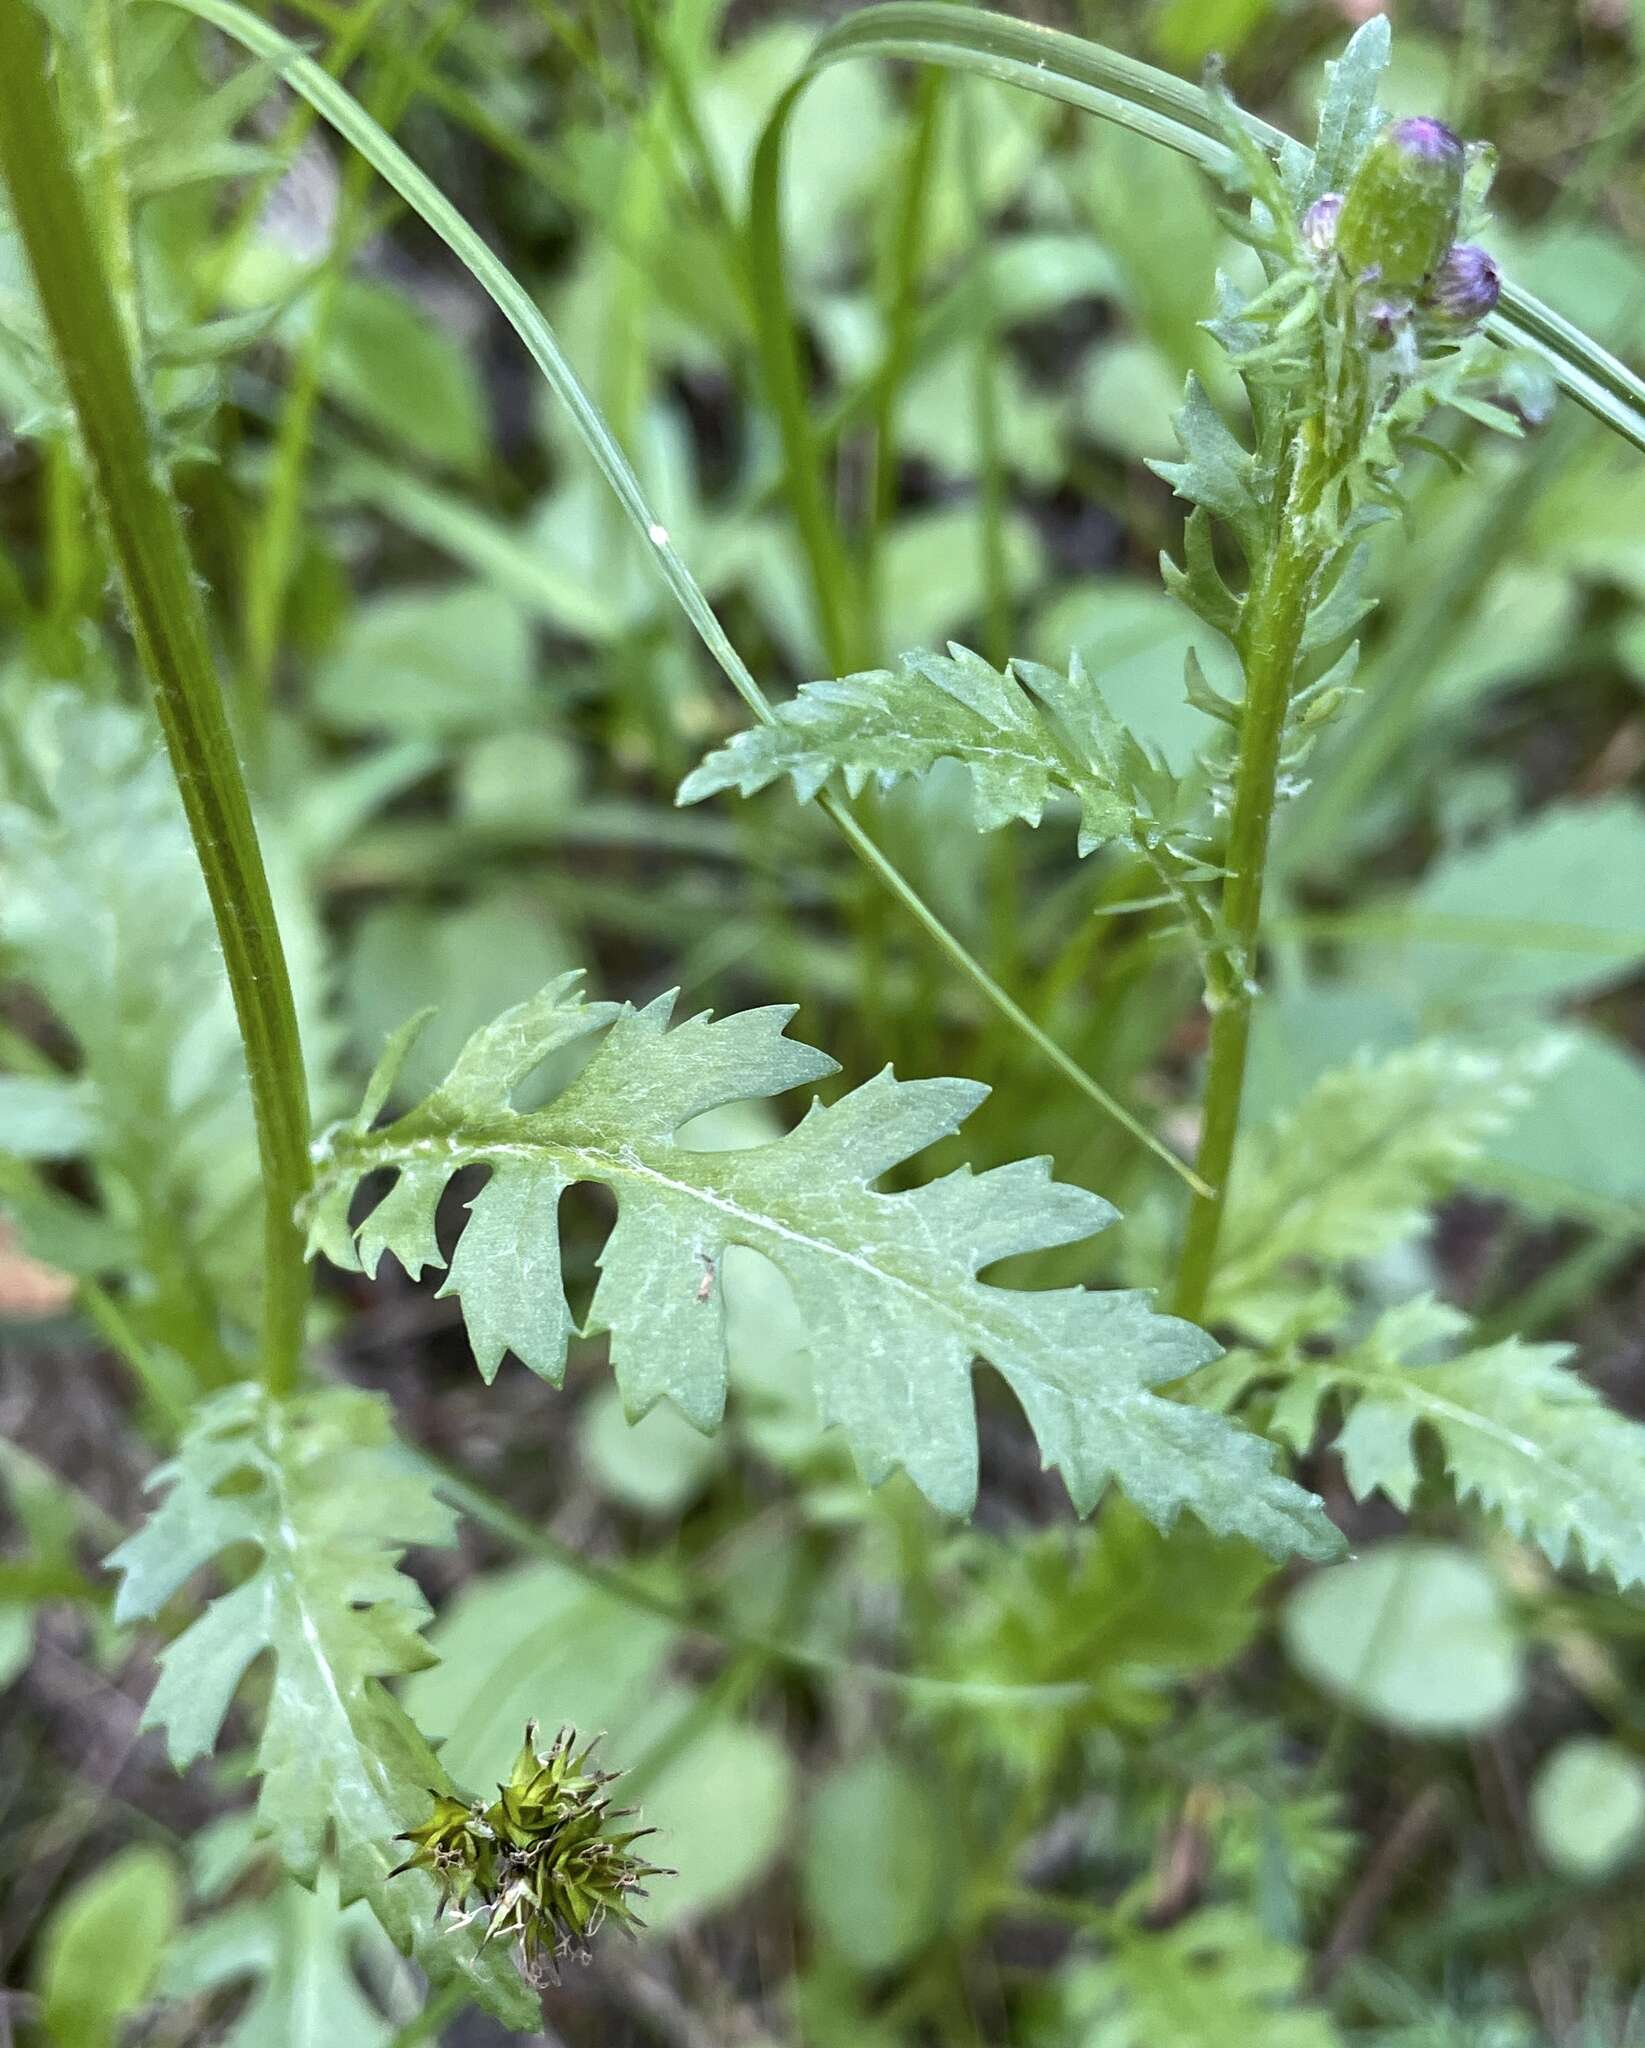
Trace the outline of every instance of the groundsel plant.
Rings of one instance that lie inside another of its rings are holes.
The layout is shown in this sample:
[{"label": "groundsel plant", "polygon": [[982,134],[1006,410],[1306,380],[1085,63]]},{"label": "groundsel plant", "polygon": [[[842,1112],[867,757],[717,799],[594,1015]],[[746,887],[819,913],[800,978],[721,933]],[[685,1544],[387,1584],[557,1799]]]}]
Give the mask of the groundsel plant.
[{"label": "groundsel plant", "polygon": [[[497,1798],[453,1780],[393,1688],[430,1665],[426,1606],[402,1555],[451,1541],[454,1515],[379,1398],[328,1382],[303,1255],[373,1277],[385,1253],[459,1302],[476,1366],[489,1384],[507,1356],[558,1388],[574,1341],[600,1336],[631,1419],[666,1402],[706,1434],[726,1410],[728,1271],[745,1251],[770,1262],[799,1312],[818,1422],[839,1432],[867,1486],[900,1471],[945,1515],[966,1516],[979,1492],[976,1363],[1001,1377],[1074,1508],[1150,1559],[1173,1530],[1276,1560],[1332,1558],[1342,1539],[1292,1463],[1335,1428],[1352,1492],[1413,1499],[1418,1425],[1436,1433],[1453,1489],[1562,1562],[1640,1581],[1641,1436],[1576,1381],[1557,1346],[1472,1342],[1461,1317],[1430,1302],[1367,1318],[1353,1262],[1402,1244],[1557,1057],[1546,1044],[1440,1041],[1330,1076],[1275,1131],[1241,1133],[1253,1017],[1264,983],[1263,887],[1275,812],[1306,783],[1311,749],[1354,693],[1368,530],[1400,516],[1405,467],[1447,409],[1512,435],[1537,405],[1524,372],[1482,333],[1502,286],[1480,243],[1489,160],[1433,119],[1386,120],[1376,105],[1387,25],[1366,26],[1330,71],[1314,148],[1259,140],[1213,72],[1196,107],[1246,261],[1206,313],[1243,397],[1237,414],[1190,378],[1164,476],[1190,508],[1165,587],[1230,647],[1240,686],[1225,695],[1191,658],[1184,687],[1219,737],[1177,770],[1119,720],[1084,664],[995,663],[958,645],[807,686],[773,711],[742,665],[530,300],[343,91],[230,0],[188,4],[290,78],[460,251],[531,344],[695,624],[759,718],[686,775],[682,805],[780,782],[813,800],[1039,1056],[1069,1065],[874,848],[842,798],[956,761],[970,771],[979,830],[1077,813],[1079,856],[1110,848],[1137,866],[1196,965],[1210,1022],[1196,1156],[1165,1177],[1187,1194],[1174,1263],[1132,1288],[1003,1284],[991,1267],[1085,1243],[1117,1219],[1111,1204],[1035,1159],[921,1178],[920,1154],[955,1137],[988,1091],[969,1080],[871,1075],[743,1150],[697,1147],[693,1120],[824,1083],[836,1061],[787,1035],[792,1005],[675,1019],[670,996],[637,1006],[589,996],[572,973],[477,1029],[417,1100],[401,1086],[426,1017],[394,1034],[357,1108],[311,1138],[297,1003],[155,408],[155,339],[134,311],[106,181],[87,192],[62,107],[87,60],[74,25],[16,0],[0,11],[0,165],[36,292],[56,430],[79,435],[203,879],[166,870],[162,903],[203,960],[216,933],[250,1085],[250,1114],[221,1056],[229,1018],[220,1000],[193,1080],[178,1080],[162,987],[150,1089],[185,1141],[197,1117],[219,1134],[203,1152],[259,1159],[234,1192],[262,1212],[259,1257],[226,1258],[233,1209],[159,1183],[123,1121],[121,1053],[97,1027],[100,979],[56,957],[65,909],[86,901],[72,760],[95,757],[130,806],[153,799],[153,768],[122,709],[42,696],[10,751],[0,932],[85,1058],[85,1074],[14,1095],[34,1134],[14,1180],[18,1221],[126,1352],[174,1453],[153,1475],[159,1503],[114,1554],[120,1623],[175,1623],[146,1715],[181,1767],[211,1752],[241,1691],[254,1711],[257,1826],[303,1883],[334,1867],[341,1904],[362,1898],[440,1992],[530,2027],[541,1987],[667,1870],[644,1859],[570,1729],[540,1749],[534,1727]],[[574,1318],[561,1273],[561,1198],[578,1185],[602,1189],[616,1210],[587,1316]],[[105,1231],[72,1238],[45,1168],[91,1158]],[[453,1246],[448,1188],[462,1174],[466,1205]],[[193,336],[200,361],[244,335]],[[219,1590],[179,1609],[207,1567]]]}]

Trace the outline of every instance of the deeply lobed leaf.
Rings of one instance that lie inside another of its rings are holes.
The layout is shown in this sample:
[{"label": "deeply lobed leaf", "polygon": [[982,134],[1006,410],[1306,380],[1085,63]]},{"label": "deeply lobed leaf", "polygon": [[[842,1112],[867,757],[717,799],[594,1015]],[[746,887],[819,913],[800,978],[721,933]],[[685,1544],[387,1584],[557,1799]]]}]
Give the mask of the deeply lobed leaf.
[{"label": "deeply lobed leaf", "polygon": [[1528,1099],[1532,1082],[1562,1054],[1557,1038],[1529,1046],[1497,1050],[1439,1038],[1375,1062],[1366,1057],[1325,1074],[1291,1113],[1247,1135],[1232,1183],[1212,1301],[1215,1314],[1264,1330],[1270,1322],[1266,1298],[1296,1296],[1286,1273],[1300,1264],[1329,1269],[1372,1256],[1416,1234],[1437,1191],[1455,1185],[1462,1169]]},{"label": "deeply lobed leaf", "polygon": [[334,1868],[325,1863],[312,1890],[284,1877],[265,1890],[243,1882],[262,1862],[244,1812],[221,1817],[196,1836],[190,1846],[196,1906],[204,1909],[167,1945],[157,1991],[162,2003],[177,2003],[239,1991],[247,1994],[220,2048],[387,2048],[397,2030],[364,1988],[381,1994],[406,1972],[362,1901],[341,1910]]},{"label": "deeply lobed leaf", "polygon": [[1300,1948],[1274,1938],[1254,1916],[1235,1906],[1207,1906],[1164,1930],[1124,1927],[1116,1931],[1100,1961],[1077,1964],[1065,1977],[1066,2015],[1074,2030],[1058,2037],[1116,2048],[1217,2048],[1236,2042],[1262,2043],[1264,2048],[1337,2048],[1341,2038],[1327,2013],[1298,2004],[1305,1987],[1305,1955]]},{"label": "deeply lobed leaf", "polygon": [[[80,1274],[126,1273],[128,1315],[146,1340],[216,1363],[221,1321],[231,1331],[254,1324],[261,1287],[257,1155],[241,1044],[205,888],[174,782],[151,722],[123,706],[61,688],[31,689],[17,676],[3,708],[11,747],[0,769],[0,937],[13,970],[33,988],[79,1056],[76,1071],[58,1077],[0,1076],[0,1154],[16,1159],[85,1158],[93,1168],[99,1206],[68,1200],[36,1177],[8,1176],[6,1201],[32,1254]],[[286,942],[301,996],[319,988],[318,933],[277,841],[268,848]],[[303,1030],[318,1084],[332,1033],[307,1002]]]},{"label": "deeply lobed leaf", "polygon": [[1346,1415],[1334,1439],[1356,1498],[1380,1491],[1408,1510],[1419,1482],[1417,1434],[1431,1431],[1459,1498],[1478,1501],[1517,1536],[1536,1542],[1557,1567],[1574,1558],[1626,1586],[1645,1581],[1645,1536],[1638,1505],[1645,1492],[1645,1427],[1609,1408],[1591,1386],[1565,1365],[1570,1346],[1524,1343],[1516,1337],[1435,1361],[1434,1352],[1452,1347],[1469,1327],[1466,1316],[1446,1305],[1420,1298],[1383,1314],[1365,1338],[1337,1357],[1318,1360],[1294,1353],[1277,1360],[1236,1353],[1213,1368],[1195,1391],[1215,1392],[1230,1406],[1258,1384],[1277,1382],[1271,1427],[1299,1449],[1313,1442],[1329,1402],[1340,1401]]},{"label": "deeply lobed leaf", "polygon": [[1072,795],[1080,809],[1079,854],[1119,839],[1151,866],[1204,961],[1218,946],[1215,917],[1204,885],[1210,874],[1195,849],[1213,828],[1200,778],[1179,778],[1112,714],[1076,652],[1066,672],[1019,659],[998,670],[973,652],[951,642],[947,656],[924,652],[905,655],[896,671],[882,670],[806,685],[765,724],[743,731],[703,761],[682,783],[677,801],[688,804],[733,787],[748,796],[787,774],[801,800],[809,800],[837,773],[854,796],[872,781],[884,788],[946,760],[961,761],[972,773],[977,826],[987,832],[1015,819],[1037,827],[1053,794]]},{"label": "deeply lobed leaf", "polygon": [[[14,707],[17,766],[0,797],[0,934],[17,969],[45,1001],[80,1051],[80,1071],[56,1084],[9,1077],[0,1096],[0,1149],[20,1158],[89,1154],[127,1200],[116,1208],[159,1215],[230,1298],[255,1284],[247,1268],[255,1242],[255,1156],[238,1036],[212,933],[209,906],[172,780],[149,730],[129,710],[52,690]],[[75,1249],[36,1206],[21,1215],[30,1249],[59,1264]]]},{"label": "deeply lobed leaf", "polygon": [[392,1937],[439,1983],[460,1978],[471,1996],[511,2024],[532,2025],[536,2011],[500,1950],[480,1951],[474,1930],[435,1927],[436,1888],[423,1875],[386,1882],[398,1858],[393,1837],[426,1813],[430,1788],[450,1788],[438,1758],[380,1683],[432,1662],[420,1632],[428,1611],[416,1585],[396,1568],[405,1545],[449,1542],[452,1515],[395,1455],[387,1409],[373,1395],[336,1389],[282,1403],[249,1385],[232,1388],[200,1407],[177,1455],[153,1479],[165,1496],[142,1527],[109,1560],[122,1575],[116,1619],[153,1619],[200,1567],[249,1545],[256,1561],[231,1589],[217,1595],[161,1655],[161,1674],[145,1713],[145,1725],[164,1729],[170,1755],[179,1768],[210,1751],[247,1669],[263,1655],[269,1658],[268,1699],[258,1751],[258,1820],[295,1876],[312,1885],[329,1839],[334,1847],[343,1904],[364,1896]]},{"label": "deeply lobed leaf", "polygon": [[[828,1074],[832,1060],[785,1037],[786,1007],[670,1025],[671,996],[640,1011],[582,1004],[569,977],[475,1035],[441,1088],[396,1122],[373,1132],[370,1114],[388,1086],[380,1074],[361,1115],[320,1142],[310,1241],[346,1264],[392,1251],[412,1273],[440,1260],[433,1219],[443,1189],[460,1166],[488,1166],[441,1292],[460,1296],[478,1365],[489,1379],[506,1351],[558,1384],[573,1326],[560,1278],[557,1212],[561,1193],[578,1181],[608,1186],[619,1204],[586,1331],[609,1334],[612,1363],[631,1415],[666,1397],[705,1431],[719,1422],[727,1389],[721,1261],[733,1244],[758,1250],[784,1274],[808,1332],[820,1416],[844,1429],[871,1483],[900,1465],[939,1508],[962,1514],[976,1498],[978,1445],[971,1370],[980,1355],[1009,1383],[1078,1508],[1089,1509],[1112,1479],[1161,1526],[1189,1507],[1214,1531],[1244,1535],[1276,1552],[1334,1550],[1337,1540],[1318,1503],[1272,1471],[1267,1448],[1218,1419],[1150,1391],[1203,1363],[1216,1348],[1201,1330],[1157,1313],[1139,1292],[1007,1290],[978,1277],[1004,1257],[1074,1243],[1108,1225],[1115,1212],[1096,1195],[1051,1181],[1046,1160],[1023,1161],[978,1175],[964,1169],[914,1191],[881,1193],[873,1183],[961,1124],[986,1091],[962,1079],[898,1082],[888,1070],[826,1108],[817,1103],[786,1137],[745,1151],[694,1152],[675,1135],[694,1115],[731,1101],[764,1098]],[[514,1109],[512,1090],[547,1057],[599,1030],[605,1034],[580,1073],[539,1109]],[[385,1167],[399,1175],[392,1189],[356,1228],[348,1209],[362,1178]]]},{"label": "deeply lobed leaf", "polygon": [[972,651],[951,643],[948,654],[906,653],[895,670],[877,670],[804,685],[794,698],[778,708],[774,723],[745,730],[705,760],[682,783],[677,800],[685,805],[735,787],[745,797],[787,774],[802,801],[808,801],[838,772],[853,796],[873,781],[885,789],[904,777],[926,773],[941,759],[959,760],[972,772],[978,828],[990,831],[1014,819],[1038,826],[1051,795],[1065,790],[1080,800],[1082,854],[1125,829],[1130,807],[1100,760],[1077,750],[1022,686],[1017,664],[998,670]]}]

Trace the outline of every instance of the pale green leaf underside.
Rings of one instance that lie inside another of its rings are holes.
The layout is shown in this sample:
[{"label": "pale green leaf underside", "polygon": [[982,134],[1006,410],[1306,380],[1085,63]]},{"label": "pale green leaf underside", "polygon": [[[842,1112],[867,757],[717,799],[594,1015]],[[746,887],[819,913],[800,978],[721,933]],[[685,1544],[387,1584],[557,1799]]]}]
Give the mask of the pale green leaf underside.
[{"label": "pale green leaf underside", "polygon": [[258,1753],[258,1821],[293,1874],[312,1885],[328,1840],[334,1845],[344,1903],[365,1896],[391,1937],[438,1983],[460,1978],[473,1998],[513,2026],[531,2026],[537,2015],[502,1947],[480,1951],[476,1930],[439,1928],[435,1887],[422,1872],[387,1880],[400,1855],[393,1837],[426,1817],[430,1789],[449,1786],[435,1755],[380,1682],[430,1662],[420,1631],[428,1611],[415,1584],[396,1568],[405,1545],[449,1542],[451,1514],[394,1455],[387,1411],[374,1396],[337,1389],[283,1404],[245,1385],[215,1397],[199,1410],[176,1458],[154,1475],[165,1496],[143,1526],[109,1560],[123,1576],[115,1611],[119,1620],[152,1619],[198,1570],[232,1547],[251,1545],[258,1558],[248,1574],[212,1600],[164,1653],[144,1724],[164,1729],[171,1758],[180,1768],[212,1749],[233,1697],[253,1660],[270,1657],[268,1701]]},{"label": "pale green leaf underside", "polygon": [[1347,1414],[1335,1440],[1356,1498],[1381,1491],[1402,1508],[1409,1508],[1419,1481],[1418,1430],[1432,1432],[1459,1498],[1477,1501],[1520,1537],[1536,1542],[1557,1567],[1575,1555],[1592,1571],[1609,1573],[1623,1587],[1645,1580],[1645,1428],[1609,1408],[1591,1386],[1564,1365],[1570,1346],[1526,1344],[1516,1338],[1425,1363],[1467,1331],[1465,1316],[1424,1298],[1386,1313],[1363,1340],[1337,1358],[1270,1360],[1236,1352],[1197,1380],[1196,1392],[1232,1406],[1257,1384],[1276,1383],[1273,1432],[1300,1449],[1312,1442],[1329,1401],[1340,1402]]},{"label": "pale green leaf underside", "polygon": [[[964,1169],[912,1192],[879,1193],[875,1181],[958,1127],[987,1091],[962,1079],[899,1082],[887,1071],[826,1108],[817,1103],[786,1137],[744,1151],[692,1152],[674,1136],[691,1117],[731,1101],[760,1099],[823,1077],[835,1063],[782,1035],[790,1010],[773,1008],[670,1026],[671,997],[638,1011],[581,1003],[569,977],[474,1037],[445,1084],[399,1121],[375,1132],[356,1120],[321,1140],[310,1242],[348,1264],[356,1257],[348,1207],[362,1177],[382,1167],[399,1171],[391,1191],[357,1228],[358,1252],[369,1269],[386,1249],[414,1272],[439,1259],[433,1213],[448,1179],[463,1165],[489,1166],[441,1291],[460,1296],[479,1368],[489,1379],[506,1351],[557,1383],[573,1328],[560,1280],[557,1205],[564,1189],[584,1180],[609,1187],[619,1203],[586,1329],[609,1334],[612,1365],[632,1415],[666,1397],[705,1431],[719,1422],[727,1389],[722,1260],[733,1244],[760,1251],[784,1274],[807,1329],[820,1415],[843,1429],[871,1483],[900,1465],[939,1508],[965,1513],[976,1498],[978,1449],[971,1369],[981,1356],[1008,1382],[1077,1506],[1086,1511],[1113,1479],[1159,1524],[1188,1507],[1217,1532],[1242,1534],[1277,1552],[1324,1552],[1337,1544],[1318,1502],[1273,1471],[1268,1448],[1222,1420],[1149,1391],[1207,1361],[1213,1341],[1133,1292],[1007,1290],[977,1278],[997,1259],[1078,1241],[1108,1225],[1115,1212],[1095,1194],[1053,1182],[1043,1159],[974,1174]],[[516,1111],[510,1093],[550,1048],[605,1031],[580,1075],[541,1109]]]},{"label": "pale green leaf underside", "polygon": [[[774,722],[743,731],[701,763],[682,783],[677,801],[690,804],[733,787],[746,796],[787,775],[801,800],[811,800],[837,772],[853,796],[872,782],[884,788],[951,758],[971,771],[977,824],[985,832],[1015,819],[1037,826],[1051,797],[1068,792],[1080,803],[1082,853],[1128,829],[1134,814],[1106,762],[1048,715],[1095,695],[1082,675],[1060,705],[1039,688],[1042,677],[1056,687],[1055,673],[1015,663],[1000,671],[966,648],[951,643],[948,655],[919,651],[902,656],[897,670],[864,671],[835,681],[811,682],[776,710]],[[1023,682],[1028,681],[1044,701],[1037,703]]]}]

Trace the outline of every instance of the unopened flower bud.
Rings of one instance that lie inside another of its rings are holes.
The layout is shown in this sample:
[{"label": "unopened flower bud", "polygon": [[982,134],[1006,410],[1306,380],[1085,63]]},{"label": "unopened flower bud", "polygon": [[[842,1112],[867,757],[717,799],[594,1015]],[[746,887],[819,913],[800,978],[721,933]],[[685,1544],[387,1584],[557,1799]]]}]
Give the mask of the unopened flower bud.
[{"label": "unopened flower bud", "polygon": [[1373,349],[1384,350],[1392,347],[1402,331],[1407,327],[1411,312],[1410,302],[1401,296],[1383,295],[1373,300],[1364,310],[1367,337]]},{"label": "unopened flower bud", "polygon": [[1373,140],[1345,195],[1337,224],[1337,250],[1352,274],[1374,271],[1383,284],[1397,288],[1420,286],[1454,239],[1466,167],[1465,150],[1456,135],[1441,122],[1424,116],[1389,123]]},{"label": "unopened flower bud", "polygon": [[1500,273],[1494,261],[1482,247],[1468,243],[1452,244],[1433,273],[1424,296],[1424,309],[1438,322],[1461,331],[1470,330],[1495,309],[1500,295]]},{"label": "unopened flower bud", "polygon": [[1336,244],[1339,217],[1343,204],[1342,194],[1328,192],[1316,199],[1303,214],[1300,225],[1302,239],[1311,253],[1320,256],[1328,254]]}]

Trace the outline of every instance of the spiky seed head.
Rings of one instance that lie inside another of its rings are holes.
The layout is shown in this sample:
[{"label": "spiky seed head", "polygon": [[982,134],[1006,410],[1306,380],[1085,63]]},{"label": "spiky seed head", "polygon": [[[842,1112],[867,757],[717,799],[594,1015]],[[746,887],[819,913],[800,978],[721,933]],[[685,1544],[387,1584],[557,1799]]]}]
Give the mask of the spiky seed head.
[{"label": "spiky seed head", "polygon": [[1381,285],[1403,290],[1420,286],[1454,240],[1464,186],[1466,154],[1459,138],[1443,123],[1425,116],[1391,122],[1373,139],[1346,192],[1337,220],[1336,249],[1352,275],[1374,274]]},{"label": "spiky seed head", "polygon": [[564,1727],[546,1749],[539,1749],[537,1726],[531,1722],[506,1784],[499,1785],[497,1800],[484,1809],[435,1793],[435,1814],[404,1838],[418,1842],[418,1853],[400,1868],[421,1864],[441,1873],[438,1857],[471,1862],[441,1880],[446,1898],[462,1902],[475,1889],[487,1909],[486,1941],[509,1937],[518,1943],[522,1967],[533,1984],[556,1981],[558,1965],[567,1955],[586,1960],[592,1940],[607,1919],[631,1932],[642,1924],[634,1908],[651,1876],[674,1874],[636,1852],[633,1845],[655,1831],[615,1825],[633,1814],[633,1808],[613,1809],[604,1789],[618,1775],[589,1764],[598,1736],[579,1750],[574,1730]]},{"label": "spiky seed head", "polygon": [[464,1906],[472,1889],[487,1890],[495,1857],[495,1838],[481,1806],[450,1795],[430,1791],[435,1807],[429,1818],[417,1828],[404,1832],[395,1838],[413,1845],[413,1852],[389,1875],[396,1876],[415,1868],[425,1869],[434,1877],[441,1890],[441,1910]]}]

